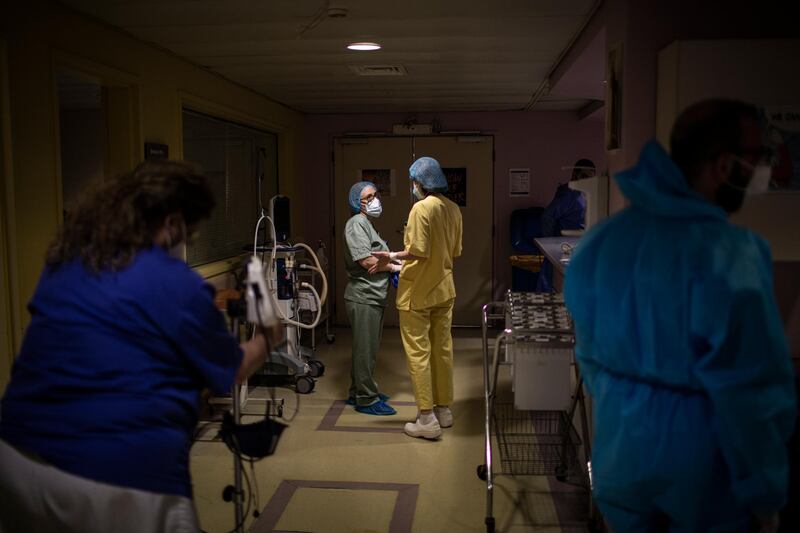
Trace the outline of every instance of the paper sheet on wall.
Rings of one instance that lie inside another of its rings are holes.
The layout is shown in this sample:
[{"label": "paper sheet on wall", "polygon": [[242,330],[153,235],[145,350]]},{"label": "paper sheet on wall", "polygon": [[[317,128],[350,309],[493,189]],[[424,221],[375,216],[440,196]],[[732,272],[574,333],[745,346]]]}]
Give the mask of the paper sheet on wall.
[{"label": "paper sheet on wall", "polygon": [[528,168],[519,168],[515,169],[509,169],[509,181],[510,179],[509,189],[511,197],[529,196],[530,192],[530,173]]},{"label": "paper sheet on wall", "polygon": [[387,197],[393,197],[396,195],[395,178],[395,170],[383,168],[379,169],[372,168],[374,169],[360,169],[357,179],[360,181],[369,181],[375,184],[382,196]]},{"label": "paper sheet on wall", "polygon": [[772,172],[771,189],[800,191],[800,105],[786,105],[784,106],[765,106],[762,111],[766,122],[765,135],[766,144],[772,151]]}]

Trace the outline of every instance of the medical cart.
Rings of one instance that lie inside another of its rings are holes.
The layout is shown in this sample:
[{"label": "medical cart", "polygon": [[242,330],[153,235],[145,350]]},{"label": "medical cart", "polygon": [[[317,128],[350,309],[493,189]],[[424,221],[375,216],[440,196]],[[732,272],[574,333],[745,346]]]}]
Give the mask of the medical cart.
[{"label": "medical cart", "polygon": [[[485,459],[477,468],[478,477],[487,483],[486,523],[487,533],[494,533],[493,499],[494,477],[501,474],[493,472],[494,445],[495,438],[503,476],[554,476],[560,481],[575,480],[582,487],[590,491],[590,442],[586,406],[582,380],[573,356],[574,337],[572,323],[561,294],[514,292],[508,291],[505,301],[487,303],[482,310],[482,324],[485,416]],[[513,401],[498,399],[498,375],[501,364],[510,366]],[[502,322],[505,328],[492,342],[489,338],[489,325]],[[590,503],[588,528],[595,531],[598,523],[594,506]],[[577,410],[580,416],[581,437],[572,424]],[[583,462],[577,457],[583,443]]]}]

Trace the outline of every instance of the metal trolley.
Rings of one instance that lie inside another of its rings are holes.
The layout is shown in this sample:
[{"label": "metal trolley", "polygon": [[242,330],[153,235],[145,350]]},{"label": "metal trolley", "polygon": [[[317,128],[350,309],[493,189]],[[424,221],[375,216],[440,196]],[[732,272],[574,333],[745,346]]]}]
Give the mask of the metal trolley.
[{"label": "metal trolley", "polygon": [[[571,319],[567,311],[561,294],[537,293],[517,293],[509,291],[504,302],[491,302],[482,307],[482,321],[485,418],[485,462],[477,467],[478,477],[486,482],[487,496],[485,525],[488,533],[494,532],[493,499],[494,477],[498,475],[493,472],[493,435],[497,440],[503,476],[554,476],[560,481],[573,480],[590,490],[590,445],[583,382],[573,358],[574,339]],[[500,401],[497,397],[498,374],[500,365],[511,365],[514,401]],[[490,351],[489,324],[503,320],[505,328],[493,341]],[[597,513],[589,497],[588,526],[590,530],[598,530]],[[577,409],[581,420],[581,437],[572,423]],[[583,442],[584,461],[582,466],[577,454]],[[574,389],[570,374],[574,370]]]}]

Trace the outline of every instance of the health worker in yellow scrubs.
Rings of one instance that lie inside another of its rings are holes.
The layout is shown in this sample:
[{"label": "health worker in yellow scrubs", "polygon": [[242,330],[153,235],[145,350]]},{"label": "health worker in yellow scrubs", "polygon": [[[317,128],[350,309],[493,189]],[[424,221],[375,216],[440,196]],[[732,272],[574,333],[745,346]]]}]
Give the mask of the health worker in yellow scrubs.
[{"label": "health worker in yellow scrubs", "polygon": [[392,260],[403,260],[396,300],[399,312],[400,330],[419,414],[415,422],[405,424],[404,431],[408,436],[435,439],[441,435],[442,429],[453,426],[453,417],[450,407],[453,400],[453,346],[451,332],[453,306],[456,295],[453,276],[453,259],[462,253],[462,217],[459,207],[442,193],[447,191],[447,181],[438,162],[431,157],[422,157],[414,162],[409,170],[412,183],[412,192],[417,200],[410,212],[404,238],[404,250],[397,252],[373,252],[379,263],[372,267],[375,271],[386,266]]}]

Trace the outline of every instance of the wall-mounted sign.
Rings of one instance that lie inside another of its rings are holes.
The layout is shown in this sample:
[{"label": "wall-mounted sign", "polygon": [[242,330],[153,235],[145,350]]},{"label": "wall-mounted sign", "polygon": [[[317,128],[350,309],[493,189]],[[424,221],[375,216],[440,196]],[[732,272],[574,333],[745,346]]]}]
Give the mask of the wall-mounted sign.
[{"label": "wall-mounted sign", "polygon": [[513,168],[509,170],[509,193],[511,197],[522,197],[529,196],[530,192],[530,172],[529,168]]},{"label": "wall-mounted sign", "polygon": [[763,116],[766,123],[765,143],[771,150],[772,175],[771,184],[771,189],[786,190],[800,190],[800,106],[768,106],[762,109]]},{"label": "wall-mounted sign", "polygon": [[384,197],[394,197],[396,193],[395,188],[395,174],[394,169],[360,169],[359,181],[369,181],[375,184],[378,189],[378,192]]},{"label": "wall-mounted sign", "polygon": [[144,156],[145,160],[165,160],[169,158],[168,145],[164,144],[156,143],[144,143]]},{"label": "wall-mounted sign", "polygon": [[467,169],[462,167],[458,168],[441,168],[447,179],[448,185],[448,191],[444,194],[451,200],[458,205],[463,207],[467,207]]}]

